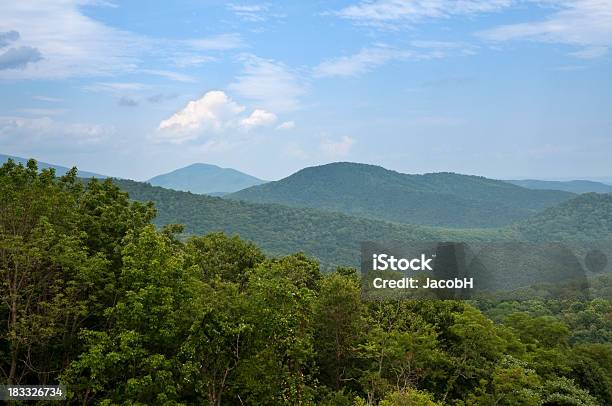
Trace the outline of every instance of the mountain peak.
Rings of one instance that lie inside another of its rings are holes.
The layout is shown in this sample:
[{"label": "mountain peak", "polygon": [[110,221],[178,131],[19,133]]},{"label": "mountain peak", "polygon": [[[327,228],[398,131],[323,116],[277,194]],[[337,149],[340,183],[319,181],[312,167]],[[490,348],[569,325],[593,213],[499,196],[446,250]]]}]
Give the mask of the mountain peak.
[{"label": "mountain peak", "polygon": [[220,195],[235,192],[248,187],[265,183],[265,181],[231,168],[223,168],[216,165],[204,163],[194,163],[185,167],[174,170],[165,174],[159,175],[152,178],[146,181],[152,185],[181,191],[185,191],[200,194],[211,194]]}]

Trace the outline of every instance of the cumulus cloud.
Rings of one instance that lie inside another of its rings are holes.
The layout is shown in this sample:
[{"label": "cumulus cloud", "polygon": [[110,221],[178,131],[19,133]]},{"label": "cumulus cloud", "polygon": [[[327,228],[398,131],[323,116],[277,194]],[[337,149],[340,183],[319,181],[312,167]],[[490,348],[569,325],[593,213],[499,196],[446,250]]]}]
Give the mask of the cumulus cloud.
[{"label": "cumulus cloud", "polygon": [[24,69],[27,65],[41,60],[42,56],[39,50],[35,48],[26,46],[15,48],[11,48],[0,55],[0,70],[11,69]]},{"label": "cumulus cloud", "polygon": [[289,130],[295,128],[295,122],[293,121],[285,121],[277,126],[276,129],[279,130]]},{"label": "cumulus cloud", "polygon": [[263,126],[274,124],[277,120],[277,116],[273,113],[271,113],[261,109],[256,109],[249,116],[245,118],[240,121],[240,126],[247,130],[258,127]]},{"label": "cumulus cloud", "polygon": [[167,119],[162,121],[158,127],[158,140],[180,143],[197,139],[207,134],[219,134],[231,129],[248,131],[255,128],[268,126],[274,124],[277,120],[277,115],[263,109],[255,109],[248,115],[244,115],[246,107],[232,100],[225,92],[216,90],[208,92],[198,99],[190,102],[182,109]]},{"label": "cumulus cloud", "polygon": [[320,146],[320,150],[327,155],[333,157],[343,157],[349,154],[351,149],[355,143],[354,139],[348,136],[342,136],[339,140],[335,140],[328,138],[324,138],[321,142]]},{"label": "cumulus cloud", "polygon": [[297,109],[300,104],[300,97],[305,94],[305,89],[300,80],[296,72],[293,71],[284,64],[273,60],[263,59],[252,55],[248,55],[243,57],[244,66],[241,74],[237,77],[236,81],[229,85],[229,90],[244,98],[254,101],[257,105],[267,109],[279,112],[291,111]]},{"label": "cumulus cloud", "polygon": [[582,58],[596,58],[605,55],[612,46],[612,2],[608,0],[561,0],[552,4],[557,6],[551,14],[541,20],[504,25],[479,33],[482,38],[493,41],[528,40],[577,46],[582,49],[570,54]]}]

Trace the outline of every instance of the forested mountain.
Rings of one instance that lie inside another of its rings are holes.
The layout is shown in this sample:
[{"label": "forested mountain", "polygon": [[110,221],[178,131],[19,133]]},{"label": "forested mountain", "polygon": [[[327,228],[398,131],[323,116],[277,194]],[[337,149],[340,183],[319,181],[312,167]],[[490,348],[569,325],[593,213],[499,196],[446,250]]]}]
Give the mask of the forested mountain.
[{"label": "forested mountain", "polygon": [[170,189],[201,194],[212,194],[219,195],[233,192],[256,185],[264,184],[265,181],[233,169],[229,168],[222,168],[215,165],[196,163],[186,167],[178,169],[168,173],[156,176],[146,181],[155,186],[159,186]]},{"label": "forested mountain", "polygon": [[453,240],[490,239],[499,238],[500,230],[454,230],[394,223],[350,216],[341,213],[305,208],[290,207],[277,204],[262,204],[231,200],[222,198],[175,191],[142,183],[124,180],[115,180],[116,184],[130,195],[132,199],[140,201],[153,201],[157,210],[157,216],[153,221],[160,226],[174,223],[185,224],[185,233],[197,235],[218,231],[222,231],[231,235],[236,234],[245,239],[254,242],[270,254],[283,255],[293,252],[301,251],[317,258],[326,264],[358,265],[360,242],[371,240],[383,242],[446,239]]},{"label": "forested mountain", "polygon": [[[157,228],[149,224],[156,214],[153,205],[133,202],[111,180],[79,182],[73,170],[59,180],[49,171],[39,171],[34,160],[25,167],[13,164],[0,166],[0,385],[65,385],[67,405],[241,405],[416,406],[558,405],[591,406],[612,404],[612,306],[607,299],[578,299],[514,301],[392,300],[363,301],[356,270],[342,267],[322,274],[317,261],[299,253],[271,258],[251,243],[219,233],[179,239],[180,227]],[[262,215],[252,232],[272,220],[267,211],[279,219],[263,234],[282,242],[289,227],[298,226],[293,213],[303,213],[305,221],[314,220],[316,211],[249,204],[189,194],[123,181],[136,197],[160,201],[159,216],[185,212],[179,220],[210,217],[222,225],[247,223]],[[349,237],[353,219],[325,212],[316,226],[328,225],[320,230],[298,229],[307,244],[309,235]],[[594,286],[609,291],[610,277],[602,274]],[[380,223],[356,218],[362,233]],[[405,228],[425,237],[426,228]],[[594,195],[590,204],[601,204]],[[583,200],[574,206],[584,210]]]},{"label": "forested mountain", "polygon": [[374,218],[403,223],[448,227],[497,227],[510,224],[526,218],[537,211],[569,199],[575,195],[569,192],[526,189],[501,181],[452,173],[435,173],[420,175],[410,175],[388,170],[378,166],[343,162],[306,168],[284,179],[248,188],[226,196],[233,199],[264,203],[277,203],[299,207],[308,207],[341,212],[362,217]]},{"label": "forested mountain", "polygon": [[540,180],[526,179],[524,180],[506,180],[506,182],[529,189],[548,190],[558,190],[581,194],[584,193],[594,192],[599,193],[612,193],[612,185],[599,182],[584,180],[560,181],[546,181]]},{"label": "forested mountain", "polygon": [[586,193],[568,201],[547,209],[520,223],[516,227],[525,238],[554,240],[607,239],[612,238],[612,194]]},{"label": "forested mountain", "polygon": [[298,208],[274,204],[260,204],[174,191],[137,182],[122,180],[114,181],[134,199],[140,201],[152,201],[157,209],[156,224],[161,225],[176,223],[185,224],[187,234],[202,234],[217,231],[238,235],[257,244],[270,254],[280,255],[301,250],[327,264],[356,266],[359,255],[359,244],[364,241],[393,242],[416,240],[477,241],[496,241],[519,240],[525,241],[590,240],[612,237],[612,195],[584,194],[533,216],[527,220],[507,227],[479,229],[454,229],[394,223],[308,208]]},{"label": "forested mountain", "polygon": [[[55,169],[57,175],[59,176],[63,175],[68,172],[70,168],[64,167],[59,165],[51,164],[43,162],[37,162],[39,170],[50,168]],[[17,163],[20,163],[26,166],[28,159],[23,158],[9,155],[0,154],[0,166],[9,160],[7,159],[11,159]],[[106,176],[91,172],[79,170],[77,175],[82,178],[106,178]]]}]

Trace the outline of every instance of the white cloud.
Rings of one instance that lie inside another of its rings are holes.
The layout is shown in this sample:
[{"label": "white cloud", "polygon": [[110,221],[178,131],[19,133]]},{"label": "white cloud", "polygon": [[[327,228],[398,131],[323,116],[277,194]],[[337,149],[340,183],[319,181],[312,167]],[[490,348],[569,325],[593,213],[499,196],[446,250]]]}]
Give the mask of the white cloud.
[{"label": "white cloud", "polygon": [[320,148],[322,152],[329,156],[336,157],[343,157],[349,154],[351,149],[355,142],[355,140],[348,136],[343,136],[338,140],[334,140],[327,138],[325,138],[321,141]]},{"label": "white cloud", "polygon": [[61,98],[52,97],[41,95],[36,95],[32,97],[35,100],[47,102],[52,103],[57,103],[62,102],[65,100]]},{"label": "white cloud", "polygon": [[277,126],[276,129],[279,130],[289,130],[295,128],[295,122],[293,121],[285,121]]},{"label": "white cloud", "polygon": [[39,116],[51,116],[60,115],[65,113],[68,111],[65,109],[43,108],[25,108],[17,110],[20,112],[32,115]]},{"label": "white cloud", "polygon": [[500,26],[480,33],[481,37],[493,41],[529,40],[578,46],[583,49],[570,54],[582,58],[595,58],[605,55],[612,46],[612,0],[561,0],[556,2],[550,3],[556,6],[553,13],[541,20]]},{"label": "white cloud", "polygon": [[249,115],[243,116],[246,107],[235,102],[222,91],[209,91],[200,98],[190,102],[181,110],[159,124],[157,138],[162,141],[168,141],[174,143],[180,143],[195,140],[205,135],[214,134],[218,135],[228,130],[237,129],[248,131],[255,128],[268,126],[273,124],[277,121],[277,117],[274,113],[261,109],[256,109]]},{"label": "white cloud", "polygon": [[269,7],[267,4],[231,4],[226,7],[235,14],[235,15],[243,20],[251,22],[261,22],[267,20],[267,14]]},{"label": "white cloud", "polygon": [[94,146],[98,145],[115,132],[114,127],[105,125],[57,121],[49,117],[38,117],[0,116],[0,139],[3,145],[18,146],[36,145],[45,148],[65,148]]},{"label": "white cloud", "polygon": [[299,98],[305,94],[305,89],[296,73],[283,64],[272,60],[263,59],[251,55],[243,56],[244,66],[242,73],[237,77],[236,81],[228,86],[229,90],[244,98],[254,101],[259,107],[279,112],[289,111],[297,109],[300,104]]},{"label": "white cloud", "polygon": [[146,74],[154,75],[164,77],[174,81],[185,82],[193,82],[196,80],[191,76],[176,72],[164,70],[155,70],[145,69],[141,71]]},{"label": "white cloud", "polygon": [[127,91],[135,91],[144,90],[150,87],[145,84],[137,82],[98,82],[92,84],[85,87],[85,90],[98,92],[121,93]]},{"label": "white cloud", "polygon": [[20,33],[18,43],[23,46],[31,47],[39,51],[42,59],[35,63],[30,63],[19,70],[6,70],[1,73],[0,77],[5,79],[58,78],[88,75],[102,75],[133,70],[137,62],[137,55],[144,47],[144,39],[132,33],[107,26],[81,13],[79,7],[84,2],[75,0],[64,1],[10,2],[3,4],[0,16],[0,26]]},{"label": "white cloud", "polygon": [[352,55],[335,58],[324,61],[314,68],[314,77],[349,76],[357,76],[371,71],[380,66],[393,61],[420,60],[445,57],[456,54],[463,55],[467,54],[471,52],[471,48],[463,44],[455,43],[427,41],[414,41],[410,44],[412,49],[400,49],[381,44],[361,49],[358,53]]},{"label": "white cloud", "polygon": [[255,109],[249,116],[245,118],[240,121],[240,126],[247,130],[257,127],[271,125],[277,121],[277,116],[273,113],[271,113],[261,109]]},{"label": "white cloud", "polygon": [[469,15],[497,11],[511,6],[516,0],[388,0],[378,0],[372,1],[368,0],[344,8],[339,11],[332,13],[342,18],[348,19],[360,24],[376,26],[393,25],[404,23],[414,23],[425,19],[440,18],[446,18],[456,15]]},{"label": "white cloud", "polygon": [[337,76],[356,76],[370,71],[379,66],[393,60],[402,59],[410,56],[410,52],[402,51],[388,47],[380,46],[369,48],[364,48],[356,54],[328,60],[321,63],[313,70],[316,77]]},{"label": "white cloud", "polygon": [[185,42],[192,47],[199,50],[228,50],[241,48],[245,46],[245,44],[240,34],[236,33],[226,33],[204,38],[189,40]]},{"label": "white cloud", "polygon": [[[8,55],[4,55],[4,64],[12,68],[0,70],[0,79],[16,80],[23,79],[62,79],[71,77],[102,76],[140,72],[142,68],[150,68],[150,58],[166,59],[177,57],[185,59],[197,55],[200,63],[206,56],[201,55],[201,51],[224,51],[244,47],[244,41],[238,33],[228,33],[202,38],[183,40],[151,38],[107,25],[88,16],[81,10],[81,6],[106,6],[106,2],[81,0],[48,1],[43,0],[34,2],[23,1],[3,2],[0,14],[0,45],[4,46],[10,43],[14,46]],[[174,81],[180,76],[164,75]],[[143,66],[143,60],[146,56],[149,66]]]}]

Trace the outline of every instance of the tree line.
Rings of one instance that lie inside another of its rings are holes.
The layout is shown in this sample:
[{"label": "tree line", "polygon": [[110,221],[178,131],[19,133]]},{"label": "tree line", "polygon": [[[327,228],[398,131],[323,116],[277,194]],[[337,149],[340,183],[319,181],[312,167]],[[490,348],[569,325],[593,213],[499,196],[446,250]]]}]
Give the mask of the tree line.
[{"label": "tree line", "polygon": [[134,202],[110,180],[81,182],[73,170],[58,179],[52,170],[39,171],[34,160],[23,166],[8,161],[0,170],[0,384],[65,384],[68,390],[67,404],[138,405],[381,405],[603,405],[612,403],[612,348],[610,344],[612,305],[604,299],[515,302],[403,301],[362,301],[357,270],[342,266],[323,274],[317,261],[301,253],[277,257],[266,256],[255,244],[219,232],[182,239],[179,224],[158,228],[151,224],[156,213],[153,204]]}]

